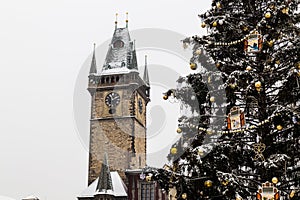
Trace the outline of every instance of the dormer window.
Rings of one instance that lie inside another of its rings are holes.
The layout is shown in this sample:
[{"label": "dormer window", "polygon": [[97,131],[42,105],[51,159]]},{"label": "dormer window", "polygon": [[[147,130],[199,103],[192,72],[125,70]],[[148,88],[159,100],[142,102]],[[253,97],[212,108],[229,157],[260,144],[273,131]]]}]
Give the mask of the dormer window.
[{"label": "dormer window", "polygon": [[118,48],[116,49],[120,48],[123,48],[124,46],[124,42],[120,40],[116,40],[113,44],[113,48]]}]

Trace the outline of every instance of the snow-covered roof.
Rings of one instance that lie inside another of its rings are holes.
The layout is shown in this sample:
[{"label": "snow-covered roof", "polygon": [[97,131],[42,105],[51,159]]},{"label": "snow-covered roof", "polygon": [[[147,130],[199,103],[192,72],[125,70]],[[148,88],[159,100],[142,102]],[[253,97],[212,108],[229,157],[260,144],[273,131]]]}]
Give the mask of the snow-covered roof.
[{"label": "snow-covered roof", "polygon": [[125,172],[134,173],[139,173],[143,172],[143,169],[126,169]]},{"label": "snow-covered roof", "polygon": [[116,68],[106,69],[101,72],[102,77],[104,75],[122,74],[127,74],[131,72],[138,72],[138,70],[134,69],[129,69],[126,67],[114,67]]},{"label": "snow-covered roof", "polygon": [[31,195],[29,196],[21,199],[24,200],[38,200],[40,199],[35,196]]},{"label": "snow-covered roof", "polygon": [[98,178],[88,186],[79,196],[80,197],[94,197],[94,195],[96,191],[97,186],[99,178]]},{"label": "snow-covered roof", "polygon": [[124,183],[118,173],[119,172],[110,172],[110,177],[111,175],[113,189],[111,190],[107,190],[97,191],[97,186],[99,179],[98,177],[93,183],[89,185],[89,187],[84,190],[80,195],[79,198],[82,197],[82,198],[87,197],[95,197],[93,196],[98,195],[105,194],[110,195],[118,197],[127,197],[127,193],[126,191],[127,189]]},{"label": "snow-covered roof", "polygon": [[[134,43],[135,42],[131,41],[129,31],[127,27],[125,28],[116,28],[110,45],[106,56],[105,62],[102,69],[100,74],[102,75],[109,74],[124,73],[128,73],[132,71],[137,71],[138,69],[137,64],[136,53]],[[99,69],[96,71],[100,71]]]}]

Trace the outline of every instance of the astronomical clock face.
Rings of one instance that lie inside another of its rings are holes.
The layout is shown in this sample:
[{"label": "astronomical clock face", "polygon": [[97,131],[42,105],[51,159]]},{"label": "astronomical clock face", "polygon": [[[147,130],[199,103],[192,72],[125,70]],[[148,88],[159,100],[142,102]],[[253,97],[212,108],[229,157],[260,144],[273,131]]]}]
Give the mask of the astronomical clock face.
[{"label": "astronomical clock face", "polygon": [[110,93],[106,96],[105,101],[106,105],[110,107],[116,107],[120,102],[120,97],[118,93],[112,92]]},{"label": "astronomical clock face", "polygon": [[139,98],[138,103],[138,108],[140,115],[143,111],[143,103],[141,98]]}]

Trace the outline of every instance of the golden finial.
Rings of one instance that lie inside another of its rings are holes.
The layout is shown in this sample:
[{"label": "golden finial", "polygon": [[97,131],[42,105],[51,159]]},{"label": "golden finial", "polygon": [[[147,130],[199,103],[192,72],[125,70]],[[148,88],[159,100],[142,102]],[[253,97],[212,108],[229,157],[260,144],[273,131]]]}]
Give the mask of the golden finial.
[{"label": "golden finial", "polygon": [[115,28],[117,28],[118,20],[118,13],[116,13]]},{"label": "golden finial", "polygon": [[126,12],[126,26],[128,29],[128,21],[129,23],[128,16],[128,12]]}]

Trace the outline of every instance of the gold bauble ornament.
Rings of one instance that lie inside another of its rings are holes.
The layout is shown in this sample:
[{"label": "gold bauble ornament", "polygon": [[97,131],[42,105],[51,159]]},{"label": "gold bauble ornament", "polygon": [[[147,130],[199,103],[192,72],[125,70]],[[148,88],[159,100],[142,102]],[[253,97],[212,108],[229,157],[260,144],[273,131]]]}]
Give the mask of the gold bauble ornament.
[{"label": "gold bauble ornament", "polygon": [[201,27],[204,28],[206,27],[206,23],[204,22],[202,22]]},{"label": "gold bauble ornament", "polygon": [[280,131],[284,128],[280,125],[277,125],[276,128],[279,132]]},{"label": "gold bauble ornament", "polygon": [[219,24],[215,21],[215,22],[212,23],[212,26],[215,27]]},{"label": "gold bauble ornament", "polygon": [[208,188],[211,187],[212,187],[213,183],[211,180],[208,180],[204,182],[204,186]]},{"label": "gold bauble ornament", "polygon": [[203,156],[204,155],[204,151],[201,149],[198,150],[198,155]]},{"label": "gold bauble ornament", "polygon": [[173,147],[172,149],[171,147],[170,153],[174,155],[177,154],[177,148]]},{"label": "gold bauble ornament", "polygon": [[219,2],[217,2],[216,5],[217,8],[221,8],[221,3]]},{"label": "gold bauble ornament", "polygon": [[210,97],[210,102],[215,102],[215,97]]},{"label": "gold bauble ornament", "polygon": [[203,52],[199,49],[198,50],[197,49],[195,53],[197,54],[195,55],[199,55]]},{"label": "gold bauble ornament", "polygon": [[275,184],[279,183],[278,182],[278,178],[277,177],[273,177],[272,179],[272,183]]},{"label": "gold bauble ornament", "polygon": [[274,45],[274,41],[272,40],[270,41],[267,42],[267,43],[269,47],[272,47]]},{"label": "gold bauble ornament", "polygon": [[230,84],[230,88],[232,89],[236,88],[237,85],[235,84]]},{"label": "gold bauble ornament", "polygon": [[178,128],[177,131],[177,133],[182,133],[182,129],[180,128]]},{"label": "gold bauble ornament", "polygon": [[300,62],[298,62],[297,64],[296,62],[296,66],[299,70],[300,68]]},{"label": "gold bauble ornament", "polygon": [[253,70],[252,69],[252,67],[251,66],[247,66],[246,70],[249,71]]},{"label": "gold bauble ornament", "polygon": [[197,69],[197,65],[194,63],[190,63],[190,67],[192,70],[196,70]]},{"label": "gold bauble ornament", "polygon": [[216,65],[217,68],[221,67],[221,63],[219,62],[217,62]]},{"label": "gold bauble ornament", "polygon": [[261,83],[262,82],[258,81],[256,82],[255,83],[255,88],[259,93],[261,90]]},{"label": "gold bauble ornament", "polygon": [[166,96],[165,94],[163,97],[164,100],[167,100],[168,98],[167,94]]},{"label": "gold bauble ornament", "polygon": [[261,87],[261,83],[262,82],[258,81],[256,82],[255,83],[255,88],[260,88]]},{"label": "gold bauble ornament", "polygon": [[152,177],[148,175],[147,177],[146,175],[146,181],[149,182],[151,181]]},{"label": "gold bauble ornament", "polygon": [[296,192],[294,191],[296,190],[292,190],[289,195],[291,199],[292,198],[294,197]]},{"label": "gold bauble ornament", "polygon": [[278,66],[280,64],[280,60],[276,60],[275,62]]},{"label": "gold bauble ornament", "polygon": [[288,14],[289,10],[290,9],[286,7],[287,8],[284,8],[280,11],[284,14]]},{"label": "gold bauble ornament", "polygon": [[228,186],[229,180],[224,180],[223,182],[222,180],[222,185],[226,186],[227,184]]},{"label": "gold bauble ornament", "polygon": [[265,14],[265,18],[269,19],[270,17],[271,19],[271,15],[272,16],[270,12],[268,12]]},{"label": "gold bauble ornament", "polygon": [[186,199],[187,198],[187,194],[185,193],[183,193],[181,197],[183,198],[181,199]]}]

